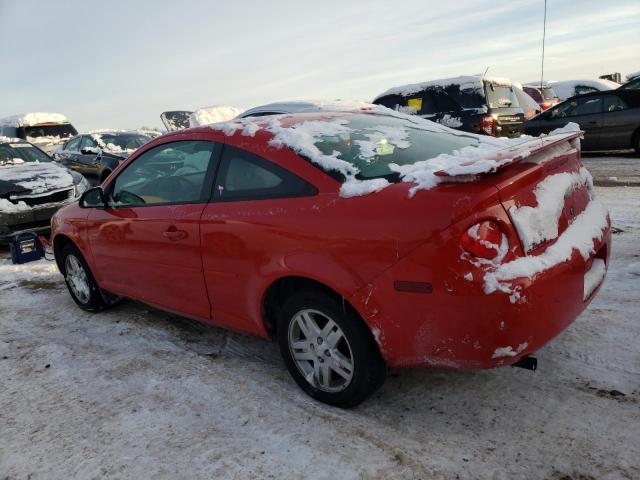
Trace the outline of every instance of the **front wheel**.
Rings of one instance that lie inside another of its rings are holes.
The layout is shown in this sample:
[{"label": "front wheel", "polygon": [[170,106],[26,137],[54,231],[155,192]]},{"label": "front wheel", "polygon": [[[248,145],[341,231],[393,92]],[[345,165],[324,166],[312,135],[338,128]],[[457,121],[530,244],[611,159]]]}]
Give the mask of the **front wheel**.
[{"label": "front wheel", "polygon": [[62,251],[62,257],[63,273],[67,287],[73,299],[80,308],[89,311],[98,311],[105,307],[105,303],[98,286],[90,270],[78,248],[71,244],[67,244]]},{"label": "front wheel", "polygon": [[289,298],[285,303],[279,315],[277,331],[279,347],[287,368],[298,385],[310,396],[322,402],[343,408],[352,407],[362,402],[377,390],[383,384],[386,374],[386,367],[371,333],[360,318],[331,296],[315,291],[303,291]]}]

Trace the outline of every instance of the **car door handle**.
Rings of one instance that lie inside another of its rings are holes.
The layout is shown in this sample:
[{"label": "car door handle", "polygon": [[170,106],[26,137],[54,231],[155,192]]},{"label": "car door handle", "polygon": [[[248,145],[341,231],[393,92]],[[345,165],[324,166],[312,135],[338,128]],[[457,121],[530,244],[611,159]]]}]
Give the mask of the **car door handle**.
[{"label": "car door handle", "polygon": [[167,230],[163,232],[163,236],[168,239],[172,241],[176,241],[184,239],[188,237],[188,233],[183,230],[178,230],[176,226],[171,225]]}]

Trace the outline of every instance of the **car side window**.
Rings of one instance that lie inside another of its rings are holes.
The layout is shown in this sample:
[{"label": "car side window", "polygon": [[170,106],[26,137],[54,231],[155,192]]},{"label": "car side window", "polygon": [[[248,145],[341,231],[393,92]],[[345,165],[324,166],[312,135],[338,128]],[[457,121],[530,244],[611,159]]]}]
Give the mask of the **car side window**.
[{"label": "car side window", "polygon": [[79,151],[79,144],[82,137],[78,137],[71,140],[65,145],[64,149],[68,151]]},{"label": "car side window", "polygon": [[81,150],[84,148],[91,147],[95,148],[98,146],[96,141],[89,136],[88,135],[84,135],[80,138],[82,138],[79,148]]},{"label": "car side window", "polygon": [[628,108],[624,101],[619,97],[615,95],[605,95],[603,98],[603,110],[605,113],[619,111]]},{"label": "car side window", "polygon": [[574,88],[575,95],[580,95],[588,93],[591,93],[599,91],[599,90],[593,87],[584,85],[576,85]]},{"label": "car side window", "polygon": [[141,154],[118,175],[108,193],[109,202],[112,207],[123,207],[204,202],[208,200],[210,189],[210,173],[213,167],[215,143],[207,141],[180,141],[160,145]]},{"label": "car side window", "polygon": [[594,96],[592,97],[569,99],[561,104],[552,111],[551,118],[562,118],[582,115],[602,113],[602,96]]},{"label": "car side window", "polygon": [[446,92],[442,91],[435,91],[435,102],[437,111],[442,112],[449,112],[460,111],[461,109],[460,105],[449,96]]},{"label": "car side window", "polygon": [[258,156],[241,149],[227,145],[224,149],[214,191],[214,196],[217,201],[250,200],[293,197],[314,195],[317,191],[312,185],[285,169]]}]

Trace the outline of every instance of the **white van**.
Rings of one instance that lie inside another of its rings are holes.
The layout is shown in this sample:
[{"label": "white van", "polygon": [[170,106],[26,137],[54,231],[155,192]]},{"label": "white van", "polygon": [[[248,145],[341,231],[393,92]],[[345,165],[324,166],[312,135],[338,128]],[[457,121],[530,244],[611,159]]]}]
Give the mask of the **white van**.
[{"label": "white van", "polygon": [[29,113],[0,118],[0,136],[23,139],[35,145],[50,154],[54,148],[64,143],[69,138],[77,134],[77,131],[64,115],[56,113],[38,112]]}]

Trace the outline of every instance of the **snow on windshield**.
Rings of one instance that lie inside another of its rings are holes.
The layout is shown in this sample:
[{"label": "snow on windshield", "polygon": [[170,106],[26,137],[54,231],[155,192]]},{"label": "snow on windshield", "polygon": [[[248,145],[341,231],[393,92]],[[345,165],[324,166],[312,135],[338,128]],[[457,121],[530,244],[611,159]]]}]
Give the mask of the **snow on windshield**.
[{"label": "snow on windshield", "polygon": [[73,186],[73,178],[68,171],[52,163],[26,162],[22,164],[0,166],[0,180],[11,182],[25,189],[29,190],[34,194],[42,193]]}]

